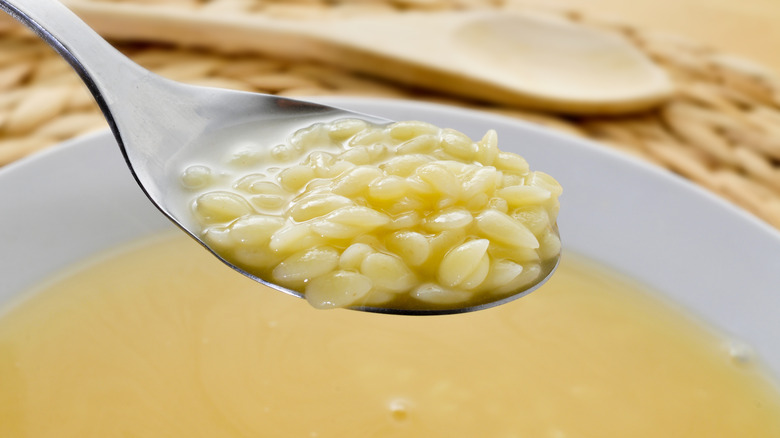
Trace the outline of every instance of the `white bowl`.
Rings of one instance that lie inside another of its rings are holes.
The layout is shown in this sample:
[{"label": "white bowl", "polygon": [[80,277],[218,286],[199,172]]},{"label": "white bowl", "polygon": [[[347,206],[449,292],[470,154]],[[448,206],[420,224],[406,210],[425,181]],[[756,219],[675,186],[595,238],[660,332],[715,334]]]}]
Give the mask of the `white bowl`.
[{"label": "white bowl", "polygon": [[[443,127],[453,127],[477,138],[490,128],[498,130],[500,147],[523,154],[534,168],[553,174],[564,187],[559,225],[566,250],[578,252],[653,288],[725,334],[752,345],[772,375],[780,376],[780,269],[780,233],[741,210],[666,171],[619,154],[601,146],[507,118],[450,107],[404,101],[353,99],[321,99],[322,102],[398,120],[421,119]],[[103,132],[79,139],[0,169],[0,306],[33,285],[61,269],[95,253],[149,234],[175,228],[147,200],[129,173],[110,133]]]}]

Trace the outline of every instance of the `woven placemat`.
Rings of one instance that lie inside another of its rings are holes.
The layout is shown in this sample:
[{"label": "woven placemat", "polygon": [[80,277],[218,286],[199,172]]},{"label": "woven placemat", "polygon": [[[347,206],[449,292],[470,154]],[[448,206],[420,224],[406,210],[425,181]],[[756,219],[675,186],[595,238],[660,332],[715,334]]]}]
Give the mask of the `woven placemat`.
[{"label": "woven placemat", "polygon": [[[762,67],[684,38],[634,28],[620,23],[583,16],[574,11],[554,11],[565,18],[623,34],[668,71],[678,89],[670,101],[652,112],[616,117],[568,117],[503,106],[488,105],[375,79],[321,63],[268,57],[258,53],[224,53],[212,47],[181,47],[157,41],[115,41],[116,45],[138,63],[166,77],[185,82],[289,96],[346,95],[419,99],[477,108],[516,117],[584,137],[667,168],[736,203],[772,225],[780,229],[780,77]],[[92,130],[101,129],[107,126],[92,98],[70,67],[43,43],[21,28],[4,22],[0,27],[0,165]],[[521,1],[493,0],[133,0],[144,7],[203,12],[209,16],[229,14],[260,15],[308,20],[326,14],[384,14],[410,10],[427,10],[481,8],[525,8]],[[77,0],[83,2],[120,3],[112,0]]]}]

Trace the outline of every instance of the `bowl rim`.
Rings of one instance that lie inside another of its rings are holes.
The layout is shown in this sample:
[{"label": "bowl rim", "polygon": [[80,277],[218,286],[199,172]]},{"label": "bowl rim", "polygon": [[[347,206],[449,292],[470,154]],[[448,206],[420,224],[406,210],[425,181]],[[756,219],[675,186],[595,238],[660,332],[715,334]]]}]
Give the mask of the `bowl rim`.
[{"label": "bowl rim", "polygon": [[[780,322],[770,318],[780,306],[780,294],[772,294],[780,283],[780,264],[767,258],[776,255],[780,260],[780,231],[729,201],[663,168],[588,140],[503,115],[434,103],[385,98],[319,97],[310,100],[391,119],[422,119],[441,126],[465,127],[464,132],[473,138],[479,130],[489,127],[499,130],[499,145],[505,136],[523,138],[522,151],[534,169],[550,170],[564,185],[563,206],[559,223],[565,248],[570,248],[671,298],[674,303],[728,336],[754,344],[773,375],[780,376]],[[45,273],[51,273],[73,262],[141,235],[175,228],[146,199],[129,172],[118,171],[126,166],[108,129],[77,138],[11,163],[0,169],[0,206],[12,200],[23,206],[13,220],[11,227],[51,227],[51,218],[39,218],[42,207],[28,198],[52,194],[48,183],[76,178],[64,186],[76,184],[98,191],[100,199],[110,197],[117,184],[121,185],[122,205],[106,204],[100,212],[128,227],[121,232],[100,230],[101,223],[76,224],[75,234],[93,228],[97,235],[81,250],[71,254],[67,237],[49,239],[50,249],[63,244],[57,261],[46,265]],[[17,245],[31,234],[8,231],[9,218],[0,216],[0,242],[10,238]],[[759,276],[751,279],[758,292],[731,277],[738,274]],[[632,244],[647,245],[648,251],[634,251],[627,257],[614,257],[622,249],[639,247]],[[619,226],[611,228],[598,223],[605,213],[617,218]],[[67,200],[87,209],[89,199],[78,200],[78,194],[70,193]],[[19,261],[10,272],[16,275],[30,275]],[[747,243],[748,253],[737,255],[726,252]],[[30,182],[42,172],[55,172],[44,182]],[[668,260],[654,260],[651,254],[663,254],[665,246],[669,248]],[[0,306],[7,286],[7,280],[0,279]],[[700,285],[716,292],[681,290],[685,287],[696,288]],[[687,262],[686,257],[700,257],[704,260],[689,260],[697,266],[679,266]],[[659,262],[663,278],[649,265]],[[122,207],[132,212],[133,218],[123,218]],[[551,155],[551,151],[565,154],[567,161]],[[677,242],[681,233],[689,233],[685,242]],[[11,257],[0,249],[0,262]],[[25,193],[16,190],[18,183],[29,191]],[[740,264],[738,273],[731,273],[735,263]],[[627,187],[639,193],[623,193]],[[751,300],[739,300],[752,292]],[[597,196],[583,195],[585,189]],[[724,227],[736,234],[722,233]],[[75,215],[67,220],[84,220]],[[687,277],[697,275],[699,282]]]}]

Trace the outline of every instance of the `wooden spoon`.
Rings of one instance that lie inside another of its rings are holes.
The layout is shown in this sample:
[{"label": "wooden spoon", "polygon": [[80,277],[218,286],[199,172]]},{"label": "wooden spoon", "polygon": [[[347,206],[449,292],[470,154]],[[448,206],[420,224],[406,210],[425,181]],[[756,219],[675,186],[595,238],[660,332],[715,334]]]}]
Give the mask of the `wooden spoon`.
[{"label": "wooden spoon", "polygon": [[144,39],[236,51],[253,51],[290,59],[312,59],[418,87],[423,87],[489,102],[574,114],[615,114],[645,110],[661,103],[672,94],[672,86],[665,72],[634,45],[619,34],[580,25],[557,16],[524,12],[464,11],[425,13],[405,13],[295,20],[274,19],[260,15],[216,14],[137,5],[71,1],[67,4],[103,36],[116,39]]}]

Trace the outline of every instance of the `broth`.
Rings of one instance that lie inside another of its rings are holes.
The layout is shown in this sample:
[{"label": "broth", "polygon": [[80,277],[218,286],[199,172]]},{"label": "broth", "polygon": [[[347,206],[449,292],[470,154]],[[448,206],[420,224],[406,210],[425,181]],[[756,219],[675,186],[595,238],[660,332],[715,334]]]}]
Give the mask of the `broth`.
[{"label": "broth", "polygon": [[267,289],[225,267],[186,236],[163,237],[111,255],[48,283],[0,316],[0,436],[18,438],[109,437],[342,437],[633,437],[780,437],[780,397],[754,360],[730,356],[723,339],[630,282],[567,253],[556,275],[540,290],[513,303],[470,314],[441,317],[401,317],[340,310],[321,312],[301,301]]}]

